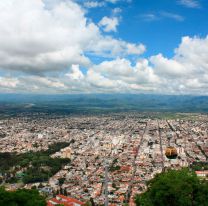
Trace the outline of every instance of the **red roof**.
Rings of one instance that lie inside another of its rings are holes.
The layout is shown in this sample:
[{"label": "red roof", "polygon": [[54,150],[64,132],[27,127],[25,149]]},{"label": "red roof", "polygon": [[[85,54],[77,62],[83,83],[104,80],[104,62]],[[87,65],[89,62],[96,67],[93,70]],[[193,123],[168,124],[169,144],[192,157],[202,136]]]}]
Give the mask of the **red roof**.
[{"label": "red roof", "polygon": [[74,206],[76,204],[82,206],[80,205],[84,205],[84,203],[76,199],[64,196],[65,195],[57,195],[56,198],[53,198],[49,200],[48,199],[47,206],[53,206],[59,204],[63,204],[65,206]]},{"label": "red roof", "polygon": [[120,170],[123,171],[129,172],[131,170],[131,166],[121,166]]},{"label": "red roof", "polygon": [[196,174],[201,174],[208,175],[208,170],[203,170],[205,171],[195,171]]}]

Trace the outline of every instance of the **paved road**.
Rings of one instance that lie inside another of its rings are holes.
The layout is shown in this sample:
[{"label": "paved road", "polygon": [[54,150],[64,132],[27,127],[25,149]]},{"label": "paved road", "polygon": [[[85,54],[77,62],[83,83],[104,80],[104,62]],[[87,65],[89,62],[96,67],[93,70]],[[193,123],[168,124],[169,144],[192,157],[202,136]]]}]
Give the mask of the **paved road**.
[{"label": "paved road", "polygon": [[133,171],[131,179],[129,183],[126,196],[125,203],[129,203],[132,191],[132,187],[134,182],[134,179],[136,171],[137,166],[136,165],[136,160],[138,155],[140,151],[140,146],[141,146],[143,142],[144,136],[148,130],[148,121],[145,126],[145,128],[140,141],[137,147],[137,152],[134,157],[134,159],[132,165]]},{"label": "paved road", "polygon": [[198,145],[196,141],[195,141],[193,136],[190,132],[186,131],[184,127],[181,127],[184,131],[185,132],[190,136],[192,137],[192,140],[201,152],[206,159],[207,162],[208,160],[208,156],[201,147],[202,146]]},{"label": "paved road", "polygon": [[158,125],[158,131],[160,143],[160,149],[162,161],[162,171],[164,171],[164,158],[162,144],[161,130],[159,123],[159,121],[157,121]]},{"label": "paved road", "polygon": [[[187,161],[188,159],[189,158],[192,159],[194,159],[194,157],[193,157],[188,153],[186,147],[187,139],[185,136],[185,145],[184,152],[186,156],[187,157],[189,157],[187,158],[186,157]],[[177,138],[180,138],[177,132],[176,133],[177,130],[167,121],[166,121],[172,131],[176,134]],[[180,128],[182,128],[185,133],[188,134],[190,134],[184,129],[186,128],[183,128],[180,124]],[[181,147],[181,145],[177,144],[176,145]],[[191,163],[188,161],[189,164]]]}]

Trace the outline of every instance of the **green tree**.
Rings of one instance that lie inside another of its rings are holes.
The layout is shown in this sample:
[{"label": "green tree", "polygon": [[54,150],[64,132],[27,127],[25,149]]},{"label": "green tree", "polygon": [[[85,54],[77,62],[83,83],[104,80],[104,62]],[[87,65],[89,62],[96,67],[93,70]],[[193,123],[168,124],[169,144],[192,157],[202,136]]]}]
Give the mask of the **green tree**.
[{"label": "green tree", "polygon": [[4,188],[0,188],[0,205],[5,206],[46,206],[46,199],[45,201],[44,197],[40,196],[39,192],[36,190],[26,190],[24,189],[11,192],[5,191],[5,189]]},{"label": "green tree", "polygon": [[59,186],[62,186],[65,180],[65,178],[60,178],[58,179],[59,183]]},{"label": "green tree", "polygon": [[94,200],[91,196],[90,201],[92,206],[95,206]]},{"label": "green tree", "polygon": [[156,175],[155,178],[148,182],[148,188],[146,192],[142,194],[135,197],[135,201],[137,206],[165,206],[169,205],[174,206],[208,206],[208,183],[204,181],[200,181],[195,174],[187,169],[183,169],[178,171],[174,170],[170,170],[166,172]]},{"label": "green tree", "polygon": [[88,201],[83,205],[86,206],[91,206],[91,202],[89,201]]},{"label": "green tree", "polygon": [[65,187],[63,192],[64,196],[67,196],[68,195],[67,190]]}]

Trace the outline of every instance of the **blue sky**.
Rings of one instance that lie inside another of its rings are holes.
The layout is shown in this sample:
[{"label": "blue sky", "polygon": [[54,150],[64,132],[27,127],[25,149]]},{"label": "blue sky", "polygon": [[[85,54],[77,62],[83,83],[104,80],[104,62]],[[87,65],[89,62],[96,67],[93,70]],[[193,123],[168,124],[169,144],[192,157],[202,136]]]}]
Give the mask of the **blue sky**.
[{"label": "blue sky", "polygon": [[8,0],[0,2],[0,89],[0,93],[120,93],[146,93],[169,94],[199,94],[208,95],[208,0],[202,0],[37,0]]},{"label": "blue sky", "polygon": [[[190,7],[188,3],[187,4],[183,4],[176,0],[132,0],[130,4],[124,1],[119,2],[116,4],[108,4],[103,7],[98,7],[94,9],[91,9],[87,15],[91,18],[96,22],[99,22],[102,17],[106,15],[112,16],[112,10],[116,8],[121,8],[121,21],[118,27],[118,31],[116,33],[112,33],[115,37],[123,39],[130,42],[136,42],[145,44],[147,46],[147,50],[144,55],[146,56],[154,55],[158,53],[162,53],[170,57],[172,56],[175,48],[180,43],[183,36],[195,36],[205,37],[208,32],[208,1],[204,0],[198,1],[192,1],[197,2],[196,6]],[[168,17],[168,14],[172,15],[172,17]],[[182,18],[178,19],[177,16]]]}]

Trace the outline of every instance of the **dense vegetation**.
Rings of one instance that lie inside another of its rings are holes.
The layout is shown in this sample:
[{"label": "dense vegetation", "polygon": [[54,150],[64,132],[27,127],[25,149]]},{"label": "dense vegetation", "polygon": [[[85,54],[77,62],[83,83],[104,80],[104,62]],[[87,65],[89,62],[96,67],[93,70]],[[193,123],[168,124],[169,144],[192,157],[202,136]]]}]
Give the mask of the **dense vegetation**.
[{"label": "dense vegetation", "polygon": [[[4,174],[5,174],[5,178],[7,182],[12,182],[10,183],[16,182],[21,179],[24,183],[28,183],[39,182],[47,181],[49,177],[53,175],[61,169],[63,165],[65,165],[71,161],[68,159],[55,158],[51,158],[50,155],[60,150],[60,149],[69,145],[69,143],[61,142],[62,143],[57,143],[50,146],[48,150],[44,151],[34,152],[30,152],[22,154],[8,153],[0,153],[0,172]],[[17,176],[17,171],[21,171],[19,170],[24,170],[19,174],[21,175]]]},{"label": "dense vegetation", "polygon": [[208,162],[193,162],[191,165],[192,170],[196,171],[199,170],[208,170]]},{"label": "dense vegetation", "polygon": [[5,189],[4,188],[0,188],[0,205],[3,206],[46,206],[46,202],[44,198],[45,197],[40,196],[38,191],[34,190],[26,190],[24,189],[11,192],[5,191]]},{"label": "dense vegetation", "polygon": [[155,178],[148,182],[148,190],[144,193],[135,197],[135,201],[137,206],[165,206],[169,205],[174,206],[208,206],[208,182],[204,181],[200,181],[195,174],[187,169],[183,169],[178,171],[174,170],[170,170],[167,172],[156,175]]}]

